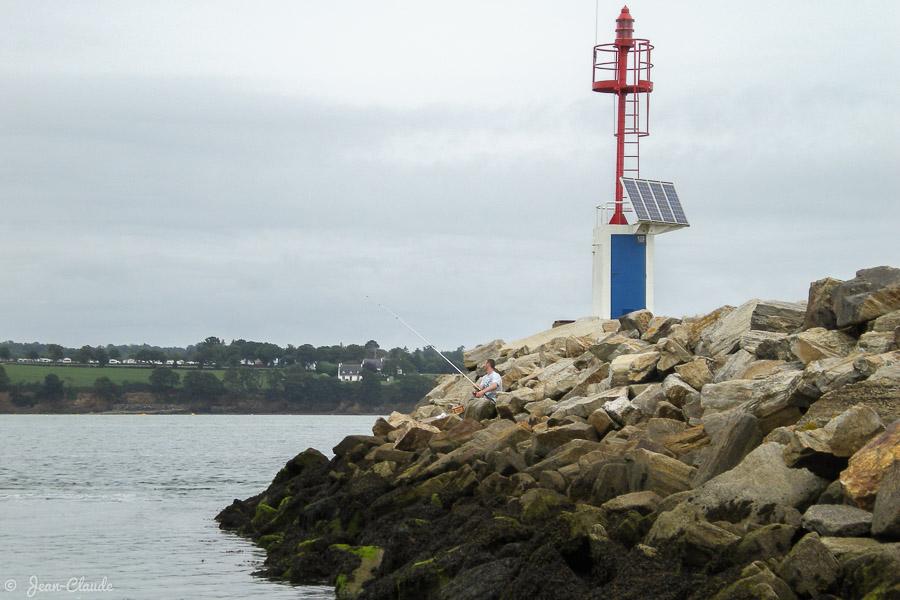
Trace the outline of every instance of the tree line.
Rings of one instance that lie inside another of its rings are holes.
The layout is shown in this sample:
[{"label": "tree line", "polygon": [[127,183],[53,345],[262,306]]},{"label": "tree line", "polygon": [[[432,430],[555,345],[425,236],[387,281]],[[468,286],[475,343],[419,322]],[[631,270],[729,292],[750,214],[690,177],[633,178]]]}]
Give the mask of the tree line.
[{"label": "tree line", "polygon": [[[97,377],[92,386],[77,388],[54,373],[47,374],[41,383],[12,383],[0,364],[0,391],[8,391],[15,406],[33,406],[42,402],[54,406],[88,392],[111,407],[120,402],[128,392],[151,392],[158,401],[185,405],[193,410],[204,410],[231,400],[253,398],[272,408],[297,412],[334,411],[338,407],[352,407],[356,410],[409,409],[433,387],[434,375],[456,372],[433,348],[417,349],[395,348],[385,351],[373,339],[361,345],[356,344],[315,347],[309,344],[281,347],[275,344],[234,340],[227,344],[217,337],[209,337],[199,343],[185,348],[165,349],[133,345],[126,355],[120,347],[83,347],[75,349],[53,344],[19,344],[7,342],[0,346],[0,359],[6,360],[46,358],[55,362],[67,357],[76,363],[105,365],[112,359],[132,358],[153,368],[145,382],[113,382],[106,376]],[[365,359],[380,360],[381,370],[371,361],[364,362],[360,381],[346,382],[336,378],[338,363],[361,364]],[[461,369],[463,348],[442,352]],[[218,376],[211,368],[225,370]]]},{"label": "tree line", "polygon": [[[20,358],[31,360],[47,359],[57,362],[67,358],[76,363],[107,365],[112,360],[120,361],[131,359],[143,364],[164,364],[171,360],[177,366],[191,363],[187,366],[225,368],[249,365],[284,368],[294,365],[335,377],[338,363],[359,364],[366,358],[383,360],[382,373],[388,376],[398,376],[416,374],[442,374],[456,372],[434,349],[428,347],[411,351],[407,348],[382,349],[374,339],[362,344],[336,345],[316,347],[310,344],[280,346],[272,343],[249,341],[241,339],[228,343],[217,337],[211,336],[198,343],[184,348],[174,347],[164,348],[146,345],[98,346],[94,347],[87,345],[77,348],[68,348],[58,344],[3,342],[0,346],[0,360],[16,360]],[[463,347],[441,352],[458,367],[462,369]]]}]

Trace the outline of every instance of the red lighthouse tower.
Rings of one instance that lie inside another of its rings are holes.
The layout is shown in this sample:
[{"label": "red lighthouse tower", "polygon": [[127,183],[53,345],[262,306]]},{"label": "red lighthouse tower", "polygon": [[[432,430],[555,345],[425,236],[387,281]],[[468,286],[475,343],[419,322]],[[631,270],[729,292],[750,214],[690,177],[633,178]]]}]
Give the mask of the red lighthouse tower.
[{"label": "red lighthouse tower", "polygon": [[[614,43],[595,46],[592,91],[613,94],[616,100],[616,124],[615,135],[617,142],[614,201],[603,201],[598,207],[598,217],[593,236],[593,314],[602,318],[617,318],[627,313],[646,308],[652,311],[654,303],[654,257],[655,237],[659,234],[689,226],[673,182],[640,179],[639,144],[640,138],[648,135],[649,94],[652,90],[650,53],[653,47],[648,40],[634,37],[633,21],[628,8],[624,7],[616,21],[616,38]],[[625,216],[631,214],[631,223]]]},{"label": "red lighthouse tower", "polygon": [[647,39],[634,38],[633,19],[626,5],[616,20],[616,38],[614,43],[594,46],[593,92],[616,94],[616,134],[617,142],[615,188],[615,209],[609,224],[616,225],[628,224],[623,212],[623,190],[620,178],[624,176],[639,178],[639,139],[648,135],[649,94],[653,89],[653,84],[650,80],[650,51],[654,48]]}]

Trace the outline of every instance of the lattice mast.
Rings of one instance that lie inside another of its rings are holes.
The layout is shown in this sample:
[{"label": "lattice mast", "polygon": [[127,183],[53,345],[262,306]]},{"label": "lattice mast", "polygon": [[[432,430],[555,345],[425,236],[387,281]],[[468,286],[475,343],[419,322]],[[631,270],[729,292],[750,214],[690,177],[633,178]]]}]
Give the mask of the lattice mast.
[{"label": "lattice mast", "polygon": [[[616,123],[615,136],[617,140],[614,211],[609,225],[628,225],[623,208],[623,191],[620,178],[624,176],[640,178],[639,144],[640,138],[649,135],[649,94],[653,89],[653,84],[650,80],[650,53],[653,47],[646,39],[634,38],[633,19],[626,5],[616,20],[616,39],[614,43],[594,46],[593,91],[616,94]],[[616,78],[607,79],[611,74]]]}]

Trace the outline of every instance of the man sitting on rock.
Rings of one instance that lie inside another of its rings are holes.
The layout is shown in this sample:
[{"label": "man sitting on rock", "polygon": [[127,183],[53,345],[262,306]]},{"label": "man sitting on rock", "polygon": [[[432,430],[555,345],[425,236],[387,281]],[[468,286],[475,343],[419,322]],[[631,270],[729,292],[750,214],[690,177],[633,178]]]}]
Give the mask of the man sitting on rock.
[{"label": "man sitting on rock", "polygon": [[496,402],[497,397],[497,393],[502,391],[502,380],[500,375],[495,370],[495,361],[492,359],[487,359],[483,365],[486,373],[482,378],[478,390],[474,392],[474,398],[480,398],[485,397],[492,402]]}]

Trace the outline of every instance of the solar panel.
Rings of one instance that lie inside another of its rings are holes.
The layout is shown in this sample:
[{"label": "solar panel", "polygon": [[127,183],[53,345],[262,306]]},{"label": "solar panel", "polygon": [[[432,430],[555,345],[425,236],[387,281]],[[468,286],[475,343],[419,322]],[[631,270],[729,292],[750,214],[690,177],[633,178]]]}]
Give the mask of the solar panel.
[{"label": "solar panel", "polygon": [[636,180],[637,186],[650,214],[650,220],[656,222],[664,222],[660,213],[658,207],[650,189],[648,182],[643,180]]},{"label": "solar panel", "polygon": [[650,182],[649,186],[660,209],[663,221],[667,223],[676,223],[675,218],[664,193],[662,185],[658,182]]},{"label": "solar panel", "polygon": [[644,222],[689,226],[689,223],[685,215],[679,198],[672,183],[666,182],[627,178],[622,177],[620,180],[639,221]]},{"label": "solar panel", "polygon": [[637,188],[634,180],[622,178],[622,182],[623,186],[635,212],[635,214],[640,221],[650,221],[650,216]]},{"label": "solar panel", "polygon": [[689,225],[689,224],[673,184],[671,183],[664,183],[662,185],[669,203],[674,214],[676,224]]}]

